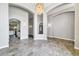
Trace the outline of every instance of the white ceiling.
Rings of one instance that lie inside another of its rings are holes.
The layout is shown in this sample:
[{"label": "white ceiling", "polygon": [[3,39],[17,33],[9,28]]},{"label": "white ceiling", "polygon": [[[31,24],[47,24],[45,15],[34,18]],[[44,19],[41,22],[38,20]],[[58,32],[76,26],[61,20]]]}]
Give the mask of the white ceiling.
[{"label": "white ceiling", "polygon": [[[36,3],[10,3],[16,6],[18,6],[18,5],[24,8],[25,9],[27,9],[33,12],[34,14],[35,10],[35,7]],[[57,6],[63,3],[44,3],[43,2],[45,11],[52,9],[51,8],[52,6],[52,8]]]},{"label": "white ceiling", "polygon": [[[35,12],[35,7],[36,3],[12,3],[9,5],[18,6],[16,7],[20,6],[24,9],[26,9],[30,12],[36,13]],[[44,3],[43,2],[45,11],[48,11],[53,8],[61,4],[59,3]],[[31,17],[31,14],[30,15]]]},{"label": "white ceiling", "polygon": [[[59,4],[61,3],[44,3],[44,7],[45,11],[52,9],[51,8],[51,7],[55,7]],[[36,3],[23,3],[24,5],[29,7],[31,10],[35,11],[35,7]],[[31,19],[33,17],[31,13],[30,16]]]},{"label": "white ceiling", "polygon": [[50,7],[56,3],[44,3],[45,9],[49,8]]},{"label": "white ceiling", "polygon": [[[53,5],[58,4],[56,3],[44,3],[44,6],[45,10],[52,6]],[[35,7],[36,3],[26,3],[26,6],[27,4],[30,8],[35,9]]]},{"label": "white ceiling", "polygon": [[[25,5],[27,5],[29,8],[35,11],[35,5],[36,5],[36,3],[25,3]],[[51,6],[55,5],[55,3],[44,3],[44,7],[46,11],[47,9],[49,9]],[[30,18],[32,18],[33,17],[32,14],[30,14]],[[58,4],[56,3],[56,4]]]}]

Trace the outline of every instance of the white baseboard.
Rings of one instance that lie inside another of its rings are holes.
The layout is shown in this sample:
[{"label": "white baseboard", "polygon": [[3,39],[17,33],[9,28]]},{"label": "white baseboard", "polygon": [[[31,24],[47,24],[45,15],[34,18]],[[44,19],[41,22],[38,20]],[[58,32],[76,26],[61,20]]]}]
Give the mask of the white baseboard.
[{"label": "white baseboard", "polygon": [[78,50],[79,50],[79,48],[75,47],[74,48]]},{"label": "white baseboard", "polygon": [[10,46],[7,45],[5,46],[0,47],[0,49],[5,48]]},{"label": "white baseboard", "polygon": [[23,40],[28,39],[30,38],[22,38],[19,40]]},{"label": "white baseboard", "polygon": [[34,40],[47,40],[47,38],[34,38]]},{"label": "white baseboard", "polygon": [[55,36],[49,36],[49,38],[57,38],[65,40],[76,41],[68,38],[59,37]]},{"label": "white baseboard", "polygon": [[54,38],[54,36],[47,36],[50,38]]}]

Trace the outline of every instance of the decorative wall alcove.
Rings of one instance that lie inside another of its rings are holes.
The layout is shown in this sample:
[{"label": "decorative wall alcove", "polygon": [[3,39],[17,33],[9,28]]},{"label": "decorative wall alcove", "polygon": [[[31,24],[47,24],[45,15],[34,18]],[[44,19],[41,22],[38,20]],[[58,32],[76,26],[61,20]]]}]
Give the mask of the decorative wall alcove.
[{"label": "decorative wall alcove", "polygon": [[43,34],[43,14],[39,15],[37,15],[38,23],[38,34]]}]

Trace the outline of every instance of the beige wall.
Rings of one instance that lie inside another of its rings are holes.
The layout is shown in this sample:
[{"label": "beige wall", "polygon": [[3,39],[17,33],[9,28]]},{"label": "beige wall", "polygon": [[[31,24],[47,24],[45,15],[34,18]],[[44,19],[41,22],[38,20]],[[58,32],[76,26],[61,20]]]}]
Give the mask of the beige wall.
[{"label": "beige wall", "polygon": [[76,4],[75,7],[75,48],[78,49],[79,49],[79,4]]}]

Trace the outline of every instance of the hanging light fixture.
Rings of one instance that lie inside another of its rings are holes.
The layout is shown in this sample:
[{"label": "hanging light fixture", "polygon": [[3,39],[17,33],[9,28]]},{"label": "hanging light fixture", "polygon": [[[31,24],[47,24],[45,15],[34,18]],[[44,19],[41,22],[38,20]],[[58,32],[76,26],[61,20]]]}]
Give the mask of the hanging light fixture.
[{"label": "hanging light fixture", "polygon": [[35,9],[36,7],[36,11],[38,15],[41,15],[43,13],[44,9],[44,4],[42,3],[37,3]]}]

